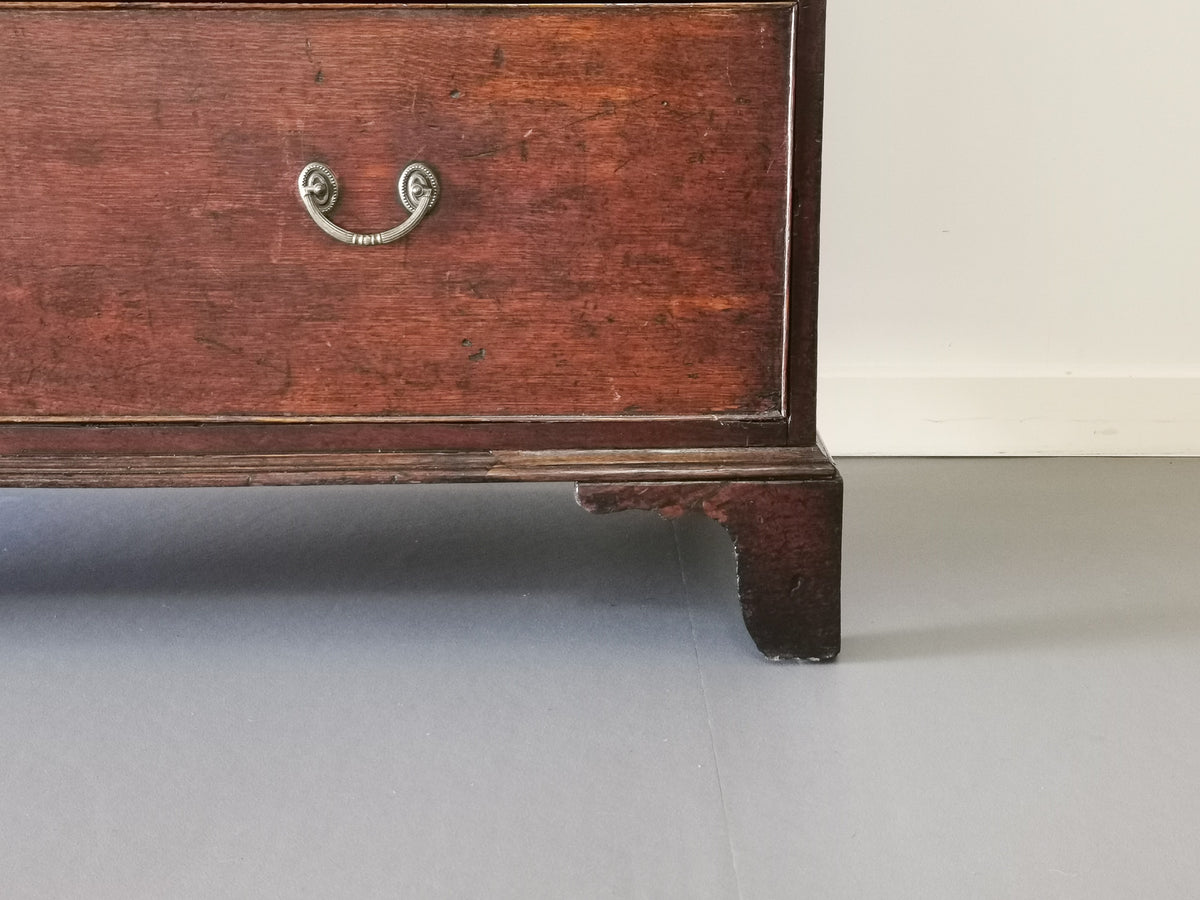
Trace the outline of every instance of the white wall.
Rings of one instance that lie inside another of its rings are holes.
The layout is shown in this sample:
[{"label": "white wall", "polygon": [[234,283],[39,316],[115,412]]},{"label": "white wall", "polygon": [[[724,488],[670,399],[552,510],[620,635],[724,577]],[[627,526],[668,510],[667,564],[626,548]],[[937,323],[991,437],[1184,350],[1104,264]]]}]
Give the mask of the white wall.
[{"label": "white wall", "polygon": [[1195,0],[1004,0],[829,0],[824,160],[819,420],[823,436],[834,454],[1200,454],[1200,3]]}]

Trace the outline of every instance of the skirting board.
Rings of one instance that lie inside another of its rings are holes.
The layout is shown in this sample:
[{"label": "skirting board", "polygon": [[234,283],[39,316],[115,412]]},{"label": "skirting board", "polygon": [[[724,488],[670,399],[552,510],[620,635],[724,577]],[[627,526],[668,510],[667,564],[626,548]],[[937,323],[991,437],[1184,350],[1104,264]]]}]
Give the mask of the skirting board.
[{"label": "skirting board", "polygon": [[818,427],[832,456],[1200,456],[1200,377],[927,377],[830,375],[819,379]]}]

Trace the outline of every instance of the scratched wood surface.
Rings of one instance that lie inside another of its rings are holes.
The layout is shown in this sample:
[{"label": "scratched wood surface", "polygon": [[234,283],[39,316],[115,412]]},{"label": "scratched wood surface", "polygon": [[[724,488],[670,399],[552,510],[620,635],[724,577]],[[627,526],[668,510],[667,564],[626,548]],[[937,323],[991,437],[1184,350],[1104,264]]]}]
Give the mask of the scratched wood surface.
[{"label": "scratched wood surface", "polygon": [[[640,8],[575,10],[0,10],[0,157],[11,184],[0,227],[0,420],[420,416],[777,416],[783,394],[791,30],[790,7]],[[417,158],[434,166],[443,183],[440,205],[404,242],[386,247],[348,248],[321,234],[299,204],[294,181],[304,163],[321,160],[338,173],[344,198],[330,218],[351,230],[380,231],[404,218],[393,188],[399,169]]]}]

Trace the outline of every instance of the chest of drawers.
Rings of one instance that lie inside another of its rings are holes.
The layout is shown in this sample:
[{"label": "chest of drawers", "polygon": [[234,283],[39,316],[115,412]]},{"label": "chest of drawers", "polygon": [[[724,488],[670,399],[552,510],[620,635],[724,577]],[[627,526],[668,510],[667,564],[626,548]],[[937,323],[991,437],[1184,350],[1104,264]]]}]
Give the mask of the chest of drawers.
[{"label": "chest of drawers", "polygon": [[0,105],[9,199],[0,222],[0,484],[14,486],[223,485],[569,479],[588,510],[702,511],[728,526],[738,550],[741,600],[752,638],[772,658],[832,659],[838,651],[841,479],[815,437],[815,334],[824,3],[810,2],[589,6],[335,6],[19,4],[0,11]]}]

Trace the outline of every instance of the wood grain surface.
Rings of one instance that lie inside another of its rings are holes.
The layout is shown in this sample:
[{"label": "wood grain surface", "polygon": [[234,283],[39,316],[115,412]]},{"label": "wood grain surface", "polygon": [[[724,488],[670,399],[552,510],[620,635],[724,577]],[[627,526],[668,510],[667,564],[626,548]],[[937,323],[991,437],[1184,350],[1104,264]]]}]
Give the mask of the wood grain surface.
[{"label": "wood grain surface", "polygon": [[[0,226],[0,421],[437,416],[716,416],[779,419],[783,409],[792,29],[791,6],[398,10],[0,10],[0,156],[12,190]],[[444,185],[440,205],[402,244],[348,248],[321,234],[300,206],[294,179],[308,161],[324,161],[340,176],[344,199],[330,217],[347,228],[375,232],[403,219],[393,183],[401,167],[417,158],[435,167]]]}]

